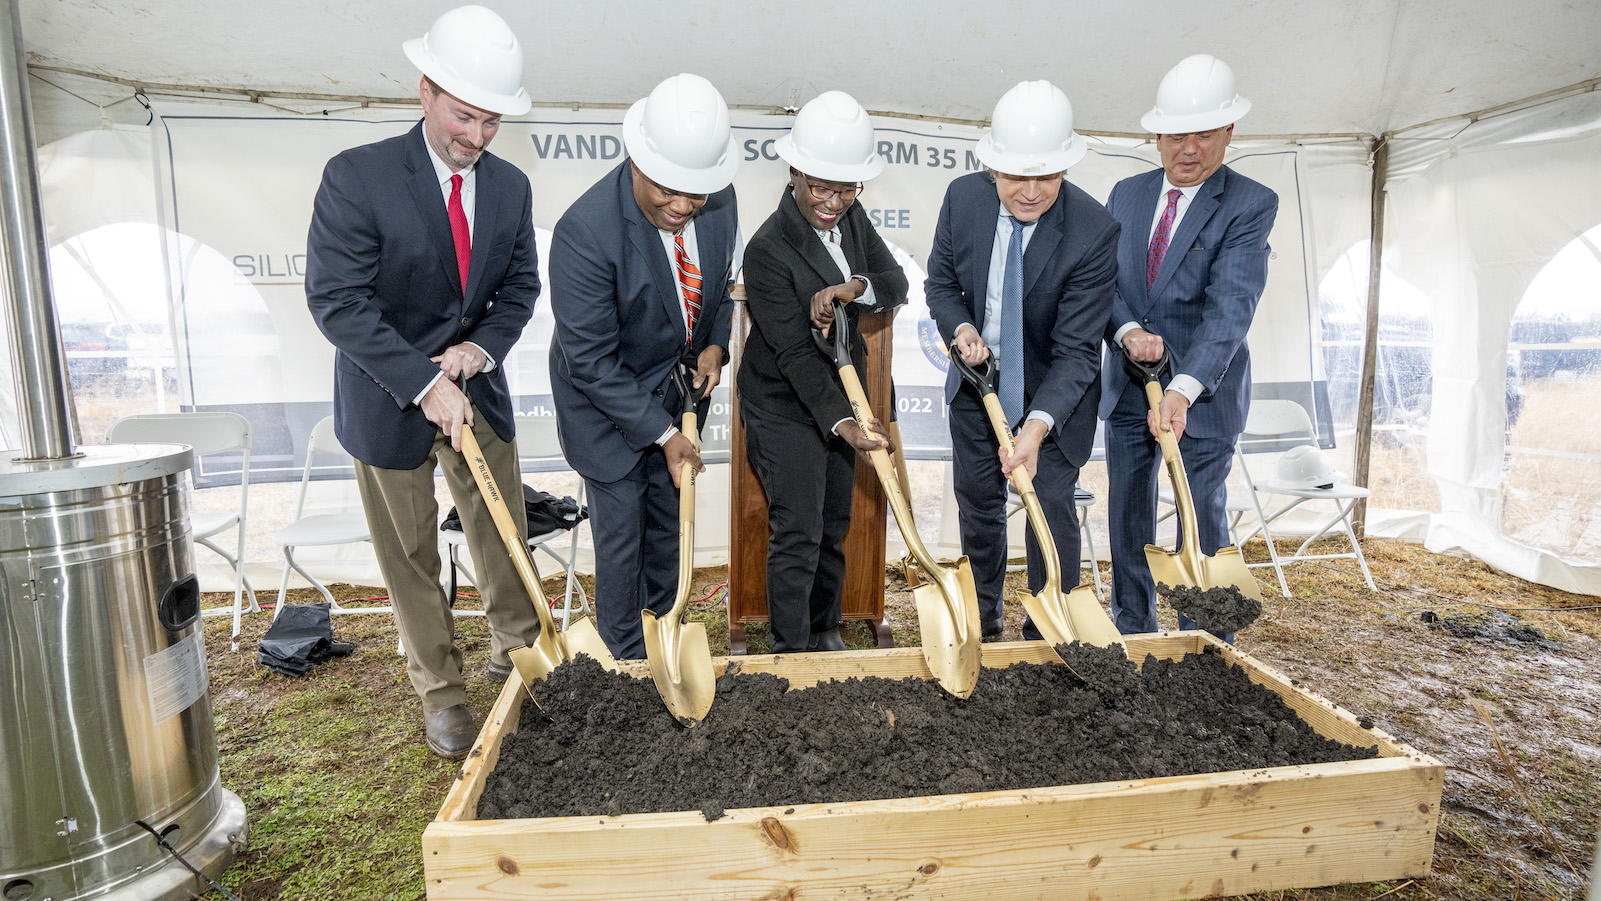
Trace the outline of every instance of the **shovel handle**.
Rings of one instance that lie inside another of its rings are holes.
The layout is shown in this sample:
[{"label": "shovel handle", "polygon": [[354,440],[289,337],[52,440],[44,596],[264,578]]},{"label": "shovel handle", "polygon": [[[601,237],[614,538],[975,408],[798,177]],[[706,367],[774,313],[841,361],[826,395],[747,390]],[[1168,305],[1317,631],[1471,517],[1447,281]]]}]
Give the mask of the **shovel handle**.
[{"label": "shovel handle", "polygon": [[[1199,568],[1200,557],[1197,520],[1194,505],[1177,440],[1172,431],[1162,429],[1158,424],[1157,437],[1162,450],[1164,462],[1174,491],[1175,505],[1179,519],[1182,536],[1180,555],[1190,560]],[[1147,373],[1144,388],[1150,411],[1159,417],[1162,392],[1154,374]]]},{"label": "shovel handle", "polygon": [[472,429],[464,424],[461,433],[462,454],[477,483],[484,502],[505,544],[513,564],[534,606],[539,619],[542,636],[554,636],[556,631],[547,600],[529,555],[527,546],[520,536],[506,502],[495,481]]},{"label": "shovel handle", "polygon": [[[687,607],[693,576],[694,542],[694,528],[696,513],[696,471],[692,463],[686,461],[681,469],[679,486],[680,496],[680,563],[675,603],[664,620],[676,622],[683,616]],[[695,448],[699,450],[697,405],[701,399],[698,391],[693,389],[690,374],[684,364],[674,366],[672,377],[683,403],[680,431]]]}]

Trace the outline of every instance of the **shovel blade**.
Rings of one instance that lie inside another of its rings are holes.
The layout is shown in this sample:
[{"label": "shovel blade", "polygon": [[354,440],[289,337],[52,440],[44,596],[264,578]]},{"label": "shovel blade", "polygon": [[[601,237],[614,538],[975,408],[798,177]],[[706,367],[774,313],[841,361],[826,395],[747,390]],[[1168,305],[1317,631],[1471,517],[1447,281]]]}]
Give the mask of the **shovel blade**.
[{"label": "shovel blade", "polygon": [[525,686],[531,686],[547,677],[564,659],[553,637],[542,632],[539,638],[531,645],[511,650],[507,653],[511,662]]},{"label": "shovel blade", "polygon": [[953,566],[941,565],[924,574],[928,581],[914,589],[913,594],[918,613],[923,653],[929,669],[941,687],[957,697],[967,698],[974,689],[980,668],[981,647],[976,592],[968,559],[964,556]]},{"label": "shovel blade", "polygon": [[1037,594],[1023,589],[1016,590],[1016,594],[1031,621],[1042,637],[1053,649],[1058,645],[1069,644],[1078,638],[1075,630],[1064,609],[1059,591],[1053,593],[1052,586],[1048,585]]},{"label": "shovel blade", "polygon": [[679,623],[671,615],[659,619],[652,610],[644,610],[643,615],[643,628],[648,660],[652,678],[669,711],[686,727],[693,727],[704,719],[713,703],[716,687],[716,678],[704,624],[697,622]]},{"label": "shovel blade", "polygon": [[1104,647],[1117,647],[1126,653],[1125,642],[1091,586],[1081,585],[1068,592],[1065,598],[1065,608],[1074,633],[1082,644]]},{"label": "shovel blade", "polygon": [[570,622],[566,631],[562,633],[561,638],[566,654],[566,659],[571,659],[580,654],[588,655],[610,671],[618,671],[618,663],[599,634],[592,620],[586,617]]}]

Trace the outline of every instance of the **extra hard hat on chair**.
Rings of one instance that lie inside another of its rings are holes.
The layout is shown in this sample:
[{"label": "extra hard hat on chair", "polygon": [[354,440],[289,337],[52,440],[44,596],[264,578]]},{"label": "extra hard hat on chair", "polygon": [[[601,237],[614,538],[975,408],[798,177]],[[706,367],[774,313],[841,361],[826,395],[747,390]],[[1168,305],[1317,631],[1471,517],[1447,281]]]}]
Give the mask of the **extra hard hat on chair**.
[{"label": "extra hard hat on chair", "polygon": [[626,112],[623,124],[623,140],[631,160],[646,177],[669,190],[693,194],[712,194],[730,185],[739,161],[735,140],[731,133],[727,105],[712,83],[699,76],[686,73],[667,78],[655,87],[649,96],[637,102]]},{"label": "extra hard hat on chair", "polygon": [[1032,177],[1062,172],[1080,160],[1086,152],[1085,142],[1073,129],[1073,108],[1063,92],[1046,80],[1019,83],[999,100],[992,115],[990,131],[981,138],[975,150],[979,160],[992,170],[1016,176]]},{"label": "extra hard hat on chair", "polygon": [[828,91],[811,100],[801,108],[789,133],[776,141],[775,150],[779,157],[800,172],[818,179],[837,182],[863,182],[880,174],[886,163],[877,155],[872,122],[864,108],[850,95],[839,91]]},{"label": "extra hard hat on chair", "polygon": [[1319,449],[1310,445],[1302,445],[1290,449],[1278,460],[1275,484],[1298,489],[1328,489],[1347,478],[1346,474],[1337,471],[1329,457]]},{"label": "extra hard hat on chair", "polygon": [[1197,54],[1186,58],[1168,72],[1159,85],[1155,107],[1141,118],[1140,123],[1145,130],[1157,134],[1184,134],[1221,128],[1235,123],[1251,109],[1250,101],[1236,93],[1234,74],[1228,65],[1211,55]]},{"label": "extra hard hat on chair", "polygon": [[403,49],[410,60],[441,89],[470,105],[501,115],[522,115],[530,109],[531,101],[523,87],[524,59],[520,44],[508,25],[499,15],[482,6],[466,5],[443,13],[423,37],[403,42]]}]

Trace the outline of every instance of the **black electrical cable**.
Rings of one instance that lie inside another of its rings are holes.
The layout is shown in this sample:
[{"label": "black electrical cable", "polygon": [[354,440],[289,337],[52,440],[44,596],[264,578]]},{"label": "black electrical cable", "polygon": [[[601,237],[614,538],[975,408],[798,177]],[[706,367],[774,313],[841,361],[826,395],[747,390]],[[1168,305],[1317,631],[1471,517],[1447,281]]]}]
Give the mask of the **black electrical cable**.
[{"label": "black electrical cable", "polygon": [[148,98],[143,91],[136,91],[133,98],[144,107],[149,115],[146,126],[150,125],[153,121],[154,116],[153,109]]},{"label": "black electrical cable", "polygon": [[239,897],[233,894],[189,863],[178,851],[169,844],[162,834],[140,819],[136,824],[152,834],[159,846],[167,851],[194,875],[203,880],[213,889],[231,901],[240,901]]}]

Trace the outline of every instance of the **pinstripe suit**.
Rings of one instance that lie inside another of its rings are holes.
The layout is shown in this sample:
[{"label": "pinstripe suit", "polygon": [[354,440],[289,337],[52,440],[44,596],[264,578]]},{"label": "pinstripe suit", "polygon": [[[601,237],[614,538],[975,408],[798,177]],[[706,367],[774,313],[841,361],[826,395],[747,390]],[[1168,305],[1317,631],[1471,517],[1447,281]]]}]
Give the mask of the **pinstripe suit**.
[{"label": "pinstripe suit", "polygon": [[1246,337],[1265,284],[1269,254],[1268,237],[1276,217],[1278,198],[1272,190],[1223,166],[1199,186],[1170,243],[1154,282],[1146,289],[1147,253],[1164,173],[1159,169],[1120,181],[1109,196],[1108,209],[1121,224],[1117,288],[1107,333],[1099,414],[1106,422],[1114,619],[1124,634],[1157,630],[1155,589],[1143,549],[1153,539],[1160,447],[1148,431],[1143,386],[1133,384],[1124,371],[1114,334],[1130,321],[1161,338],[1173,361],[1173,372],[1193,376],[1204,389],[1188,411],[1181,448],[1196,506],[1201,550],[1209,554],[1228,544],[1225,505],[1225,484],[1238,434],[1243,430],[1250,399],[1250,364]]}]

